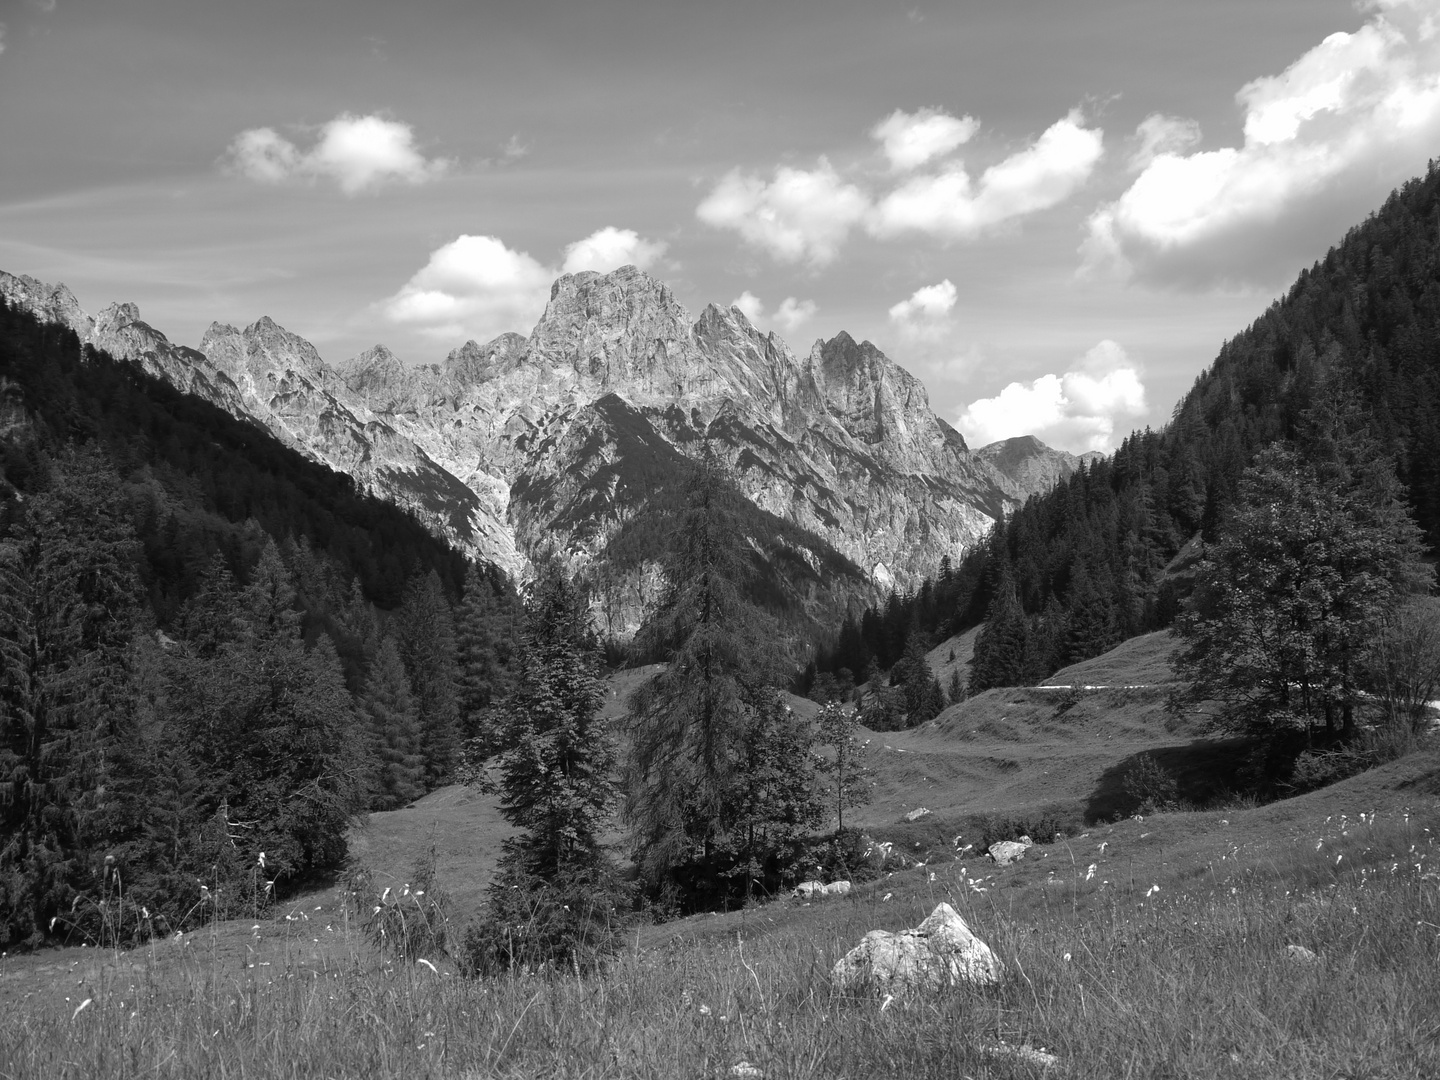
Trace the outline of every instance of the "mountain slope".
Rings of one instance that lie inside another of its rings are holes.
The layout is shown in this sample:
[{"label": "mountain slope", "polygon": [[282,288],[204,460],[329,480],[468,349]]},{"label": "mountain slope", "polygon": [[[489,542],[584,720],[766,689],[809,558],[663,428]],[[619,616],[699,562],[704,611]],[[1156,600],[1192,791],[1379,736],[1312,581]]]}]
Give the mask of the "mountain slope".
[{"label": "mountain slope", "polygon": [[763,520],[788,523],[790,533],[751,537],[764,556],[835,568],[837,573],[789,598],[812,617],[830,617],[893,586],[910,587],[943,555],[960,555],[1038,482],[1029,473],[1016,480],[969,451],[960,435],[931,411],[924,385],[870,344],[841,334],[798,357],[777,335],[760,333],[739,310],[709,306],[694,320],[666,286],[631,266],[610,273],[565,275],[555,282],[546,311],[528,338],[509,333],[484,345],[469,341],[438,365],[410,367],[381,345],[332,368],[309,343],[264,317],[243,329],[214,323],[195,350],[176,345],[141,320],[133,305],[113,305],[92,319],[65,288],[0,273],[0,295],[41,318],[69,325],[84,342],[106,350],[236,416],[255,420],[290,447],[355,478],[364,489],[408,508],[435,531],[515,574],[544,546],[592,577],[625,578],[619,593],[631,595],[613,625],[618,636],[634,630],[658,549],[637,555],[632,528],[628,562],[610,567],[606,547],[626,522],[664,504],[702,440],[725,463]]}]

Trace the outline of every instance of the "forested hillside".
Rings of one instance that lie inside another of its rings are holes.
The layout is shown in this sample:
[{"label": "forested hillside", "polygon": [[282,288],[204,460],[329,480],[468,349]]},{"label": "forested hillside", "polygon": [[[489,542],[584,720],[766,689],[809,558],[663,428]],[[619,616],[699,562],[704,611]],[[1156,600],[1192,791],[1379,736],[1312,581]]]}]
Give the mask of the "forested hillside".
[{"label": "forested hillside", "polygon": [[993,616],[1009,627],[1005,652],[1014,658],[1011,668],[987,671],[984,650],[977,648],[977,687],[1040,679],[1061,666],[1099,653],[1128,636],[1170,624],[1189,585],[1186,570],[1200,549],[1196,539],[1210,539],[1234,501],[1242,473],[1263,446],[1288,440],[1305,454],[1339,422],[1353,435],[1364,431],[1391,457],[1429,549],[1440,546],[1440,172],[1433,161],[1424,177],[1410,181],[1310,269],[1250,327],[1230,340],[1180,403],[1164,430],[1136,432],[1109,458],[1082,469],[1047,494],[1034,498],[952,568],[946,563],[925,586],[845,623],[834,641],[818,650],[817,669],[859,675],[871,665],[886,669],[904,654],[909,636],[943,637]]},{"label": "forested hillside", "polygon": [[301,457],[263,432],[79,343],[72,333],[0,306],[0,947],[39,941],[47,932],[119,939],[161,933],[190,917],[257,911],[313,874],[343,863],[345,829],[356,812],[401,805],[449,778],[464,739],[485,738],[488,707],[506,683],[517,601],[504,575],[471,564],[401,510],[357,492],[351,480]]}]

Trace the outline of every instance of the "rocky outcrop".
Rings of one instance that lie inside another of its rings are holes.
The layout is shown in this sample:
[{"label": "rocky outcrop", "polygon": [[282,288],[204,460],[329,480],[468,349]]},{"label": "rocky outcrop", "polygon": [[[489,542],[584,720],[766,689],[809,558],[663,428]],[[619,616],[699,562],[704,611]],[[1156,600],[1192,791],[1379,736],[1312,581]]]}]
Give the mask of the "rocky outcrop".
[{"label": "rocky outcrop", "polygon": [[[931,411],[924,385],[873,346],[842,333],[798,356],[776,334],[759,332],[738,309],[710,305],[693,319],[668,288],[632,266],[609,273],[564,275],[554,283],[546,310],[528,337],[510,333],[485,344],[467,342],[435,366],[408,365],[380,344],[332,368],[309,343],[265,317],[243,329],[215,323],[195,350],[175,345],[142,321],[134,305],[116,304],[91,320],[67,289],[0,273],[0,294],[43,318],[71,326],[81,338],[274,433],[290,446],[354,477],[365,489],[405,506],[463,547],[517,574],[542,547],[556,552],[608,589],[606,626],[622,637],[633,629],[658,586],[654,559],[633,550],[640,518],[656,512],[702,440],[730,468],[756,509],[751,540],[763,558],[798,569],[787,600],[813,617],[830,619],[852,599],[872,599],[888,587],[912,587],[946,555],[956,558],[1027,492],[1024,483],[968,449],[960,435]],[[630,553],[618,564],[614,544],[623,533]]]},{"label": "rocky outcrop", "polygon": [[867,933],[861,943],[839,960],[831,971],[831,985],[837,990],[899,995],[911,992],[932,992],[963,984],[984,986],[999,983],[1005,967],[984,942],[974,935],[960,915],[947,903],[940,903],[918,927],[898,933],[876,930]]}]

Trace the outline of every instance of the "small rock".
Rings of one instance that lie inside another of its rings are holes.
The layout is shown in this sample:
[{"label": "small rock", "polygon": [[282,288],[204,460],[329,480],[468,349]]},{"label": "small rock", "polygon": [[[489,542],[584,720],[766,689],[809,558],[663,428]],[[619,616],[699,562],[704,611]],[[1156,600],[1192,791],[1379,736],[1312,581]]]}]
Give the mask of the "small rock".
[{"label": "small rock", "polygon": [[949,903],[940,903],[918,927],[898,933],[874,929],[832,968],[831,985],[840,991],[853,990],[899,994],[912,990],[937,990],[958,984],[990,985],[999,982],[1005,967],[984,942],[977,938]]},{"label": "small rock", "polygon": [[1290,960],[1297,963],[1309,964],[1317,962],[1319,958],[1317,954],[1306,947],[1296,944],[1289,944],[1287,950]]},{"label": "small rock", "polygon": [[924,807],[919,807],[903,815],[906,822],[914,822],[932,813]]},{"label": "small rock", "polygon": [[1001,841],[990,845],[988,852],[997,865],[1004,866],[1023,858],[1029,845],[1015,841]]},{"label": "small rock", "polygon": [[742,1060],[731,1067],[730,1075],[743,1078],[752,1078],[752,1080],[763,1080],[765,1074],[761,1068],[750,1062]]},{"label": "small rock", "polygon": [[983,1049],[987,1056],[1017,1060],[1045,1069],[1052,1068],[1059,1063],[1058,1057],[1043,1050],[1027,1046],[1014,1046],[1004,1043],[998,1043]]}]

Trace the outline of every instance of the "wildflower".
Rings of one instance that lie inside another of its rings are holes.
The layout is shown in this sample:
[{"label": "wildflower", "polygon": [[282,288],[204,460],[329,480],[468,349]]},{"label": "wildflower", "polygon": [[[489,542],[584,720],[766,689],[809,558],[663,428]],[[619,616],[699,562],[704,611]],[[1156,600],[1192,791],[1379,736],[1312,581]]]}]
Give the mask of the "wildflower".
[{"label": "wildflower", "polygon": [[1158,884],[1152,884],[1152,885],[1145,895],[1148,898],[1161,890]]},{"label": "wildflower", "polygon": [[416,963],[423,964],[427,967],[434,973],[438,974],[438,970],[432,962],[424,958],[419,958]]},{"label": "wildflower", "polygon": [[1087,867],[1086,875],[1084,880],[1089,881],[1095,876],[1097,869],[1097,864],[1093,863]]},{"label": "wildflower", "polygon": [[711,1010],[709,1006],[701,1003],[698,1010],[701,1015],[711,1015]]},{"label": "wildflower", "polygon": [[893,893],[888,893],[882,898],[882,902],[888,902],[893,898]]},{"label": "wildflower", "polygon": [[1067,963],[1071,962],[1072,958],[1072,954],[1068,951],[1063,954],[1062,960]]},{"label": "wildflower", "polygon": [[93,1002],[91,998],[86,998],[74,1011],[72,1014],[72,1021]]},{"label": "wildflower", "polygon": [[259,851],[257,862],[258,867],[262,870],[266,868],[265,851]]}]

